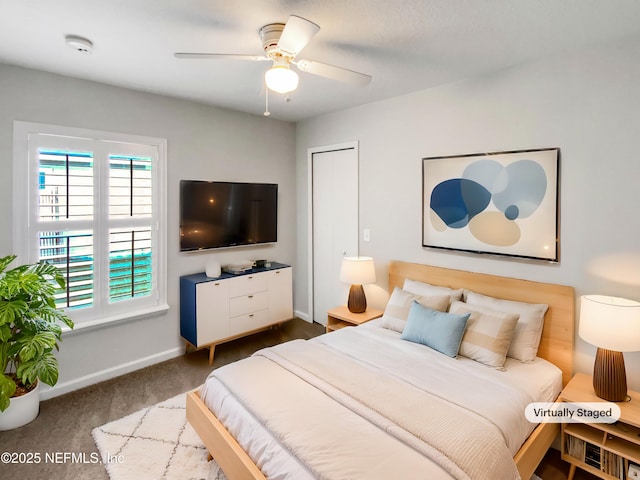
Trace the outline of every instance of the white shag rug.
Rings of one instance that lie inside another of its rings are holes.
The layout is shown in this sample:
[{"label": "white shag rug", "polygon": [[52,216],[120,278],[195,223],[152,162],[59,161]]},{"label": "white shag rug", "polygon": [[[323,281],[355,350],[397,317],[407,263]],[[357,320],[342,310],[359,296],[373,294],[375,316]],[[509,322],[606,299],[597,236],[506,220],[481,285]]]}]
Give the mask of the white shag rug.
[{"label": "white shag rug", "polygon": [[91,430],[92,434],[111,480],[163,480],[223,480],[227,478],[215,461],[207,461],[208,453],[202,442],[187,421],[185,412],[186,394],[181,394],[167,400]]}]

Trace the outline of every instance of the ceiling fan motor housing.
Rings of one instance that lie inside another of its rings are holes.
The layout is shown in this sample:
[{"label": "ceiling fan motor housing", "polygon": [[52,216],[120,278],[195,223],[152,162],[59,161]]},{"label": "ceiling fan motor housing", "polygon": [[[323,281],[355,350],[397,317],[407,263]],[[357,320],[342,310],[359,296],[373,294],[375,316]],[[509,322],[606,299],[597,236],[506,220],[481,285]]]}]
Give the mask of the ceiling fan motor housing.
[{"label": "ceiling fan motor housing", "polygon": [[272,23],[274,24],[269,24],[262,27],[259,32],[262,40],[263,49],[268,56],[273,53],[278,49],[278,43],[285,26],[285,24],[279,23]]}]

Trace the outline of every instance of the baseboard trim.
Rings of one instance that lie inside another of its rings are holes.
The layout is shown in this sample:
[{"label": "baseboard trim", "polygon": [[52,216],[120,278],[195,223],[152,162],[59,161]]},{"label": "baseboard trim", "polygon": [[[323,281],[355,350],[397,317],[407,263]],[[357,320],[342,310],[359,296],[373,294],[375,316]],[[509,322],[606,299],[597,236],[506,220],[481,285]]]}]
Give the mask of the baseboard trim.
[{"label": "baseboard trim", "polygon": [[116,366],[65,382],[56,384],[53,388],[47,385],[43,385],[40,394],[41,400],[47,400],[91,385],[135,371],[179,356],[184,354],[184,347],[176,347],[176,348]]},{"label": "baseboard trim", "polygon": [[309,323],[312,323],[312,320],[310,319],[308,314],[297,310],[295,311],[294,312],[294,316],[303,320]]}]

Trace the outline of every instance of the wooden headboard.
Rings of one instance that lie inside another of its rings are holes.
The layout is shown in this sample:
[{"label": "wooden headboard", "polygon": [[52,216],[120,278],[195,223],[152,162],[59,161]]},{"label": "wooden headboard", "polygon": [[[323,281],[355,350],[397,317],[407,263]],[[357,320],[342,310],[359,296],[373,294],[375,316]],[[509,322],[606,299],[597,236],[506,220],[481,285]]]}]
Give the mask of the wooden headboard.
[{"label": "wooden headboard", "polygon": [[393,291],[394,287],[402,288],[405,278],[455,289],[463,288],[493,297],[530,303],[540,303],[548,305],[538,356],[547,360],[559,367],[563,373],[563,385],[567,384],[573,374],[574,329],[575,311],[574,289],[572,287],[464,271],[398,261],[391,261],[389,267],[389,292]]}]

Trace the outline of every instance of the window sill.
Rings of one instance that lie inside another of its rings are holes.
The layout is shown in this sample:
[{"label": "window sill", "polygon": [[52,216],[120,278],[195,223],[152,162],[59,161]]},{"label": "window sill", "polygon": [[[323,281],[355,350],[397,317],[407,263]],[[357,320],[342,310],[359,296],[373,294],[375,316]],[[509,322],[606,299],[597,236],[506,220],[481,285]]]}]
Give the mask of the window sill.
[{"label": "window sill", "polygon": [[86,332],[103,328],[107,328],[116,325],[153,316],[167,312],[170,308],[168,304],[162,304],[160,305],[138,310],[132,314],[131,312],[101,318],[94,320],[78,322],[73,329],[71,329],[65,325],[62,326],[62,334],[65,336],[81,332]]}]

